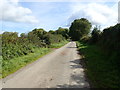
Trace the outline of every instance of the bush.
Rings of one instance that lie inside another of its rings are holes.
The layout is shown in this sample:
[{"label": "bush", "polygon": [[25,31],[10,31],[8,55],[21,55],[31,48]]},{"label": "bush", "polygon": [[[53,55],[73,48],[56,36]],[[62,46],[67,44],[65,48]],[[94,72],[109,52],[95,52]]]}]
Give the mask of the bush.
[{"label": "bush", "polygon": [[47,33],[44,37],[45,42],[48,46],[49,45],[60,42],[66,39],[61,35],[59,34],[53,34]]},{"label": "bush", "polygon": [[82,53],[83,57],[83,59],[82,59],[85,63],[86,67],[85,72],[86,72],[89,79],[90,82],[91,80],[91,87],[96,88],[119,88],[120,86],[119,87],[120,80],[119,82],[120,76],[119,78],[120,73],[119,69],[117,65],[118,65],[115,60],[116,58],[117,60],[117,56],[116,53],[115,53],[110,56],[106,54],[106,53],[101,50],[101,48],[95,45],[90,45],[78,42],[77,41],[77,45],[79,49],[80,53]]},{"label": "bush", "polygon": [[30,53],[34,53],[34,49],[37,48],[46,47],[50,47],[51,44],[57,43],[61,42],[65,40],[65,36],[64,38],[61,34],[52,34],[48,33],[42,29],[34,29],[34,30],[28,33],[28,34],[23,33],[19,36],[21,37],[18,37],[18,33],[16,32],[5,32],[1,35],[2,39],[2,52],[1,51],[0,53],[2,53],[3,58],[3,60],[10,60],[10,59],[24,55],[26,55]]},{"label": "bush", "polygon": [[98,43],[98,45],[102,48],[103,48],[104,51],[110,56],[112,56],[115,52],[116,56],[114,58],[114,62],[116,62],[119,67],[120,65],[120,24],[117,24],[117,25],[104,29],[102,35],[101,33],[101,38]]},{"label": "bush", "polygon": [[100,40],[101,33],[100,29],[99,31],[97,27],[95,27],[92,32],[91,34],[92,34],[91,38],[89,42],[90,44],[94,44],[98,43],[99,39]]}]

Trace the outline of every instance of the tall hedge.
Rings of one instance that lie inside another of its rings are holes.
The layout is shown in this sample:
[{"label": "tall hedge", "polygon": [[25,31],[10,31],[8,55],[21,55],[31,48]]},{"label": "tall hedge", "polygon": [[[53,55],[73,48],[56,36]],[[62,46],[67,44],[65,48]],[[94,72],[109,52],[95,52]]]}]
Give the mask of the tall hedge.
[{"label": "tall hedge", "polygon": [[32,32],[26,33],[28,34],[22,33],[19,37],[17,32],[5,32],[2,34],[0,39],[2,39],[2,52],[0,52],[1,53],[2,53],[3,60],[10,60],[10,59],[24,55],[26,55],[30,53],[34,53],[34,49],[37,48],[45,47],[49,47],[50,44],[56,43],[60,42],[65,39],[61,34],[51,34],[42,29],[35,29],[31,31]]}]

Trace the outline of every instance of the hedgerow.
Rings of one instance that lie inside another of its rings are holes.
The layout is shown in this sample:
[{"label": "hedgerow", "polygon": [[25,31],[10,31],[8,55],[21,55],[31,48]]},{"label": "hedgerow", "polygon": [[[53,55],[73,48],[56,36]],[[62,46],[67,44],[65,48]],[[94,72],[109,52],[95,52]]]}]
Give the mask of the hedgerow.
[{"label": "hedgerow", "polygon": [[52,34],[47,32],[42,29],[34,29],[34,30],[26,34],[24,33],[22,33],[19,37],[17,32],[4,32],[2,35],[2,54],[3,60],[9,60],[14,58],[17,57],[24,55],[28,55],[30,53],[34,53],[34,49],[39,48],[46,47],[50,47],[51,44],[57,43],[62,41],[65,40],[65,36],[64,38],[61,34],[54,33],[56,34]]}]

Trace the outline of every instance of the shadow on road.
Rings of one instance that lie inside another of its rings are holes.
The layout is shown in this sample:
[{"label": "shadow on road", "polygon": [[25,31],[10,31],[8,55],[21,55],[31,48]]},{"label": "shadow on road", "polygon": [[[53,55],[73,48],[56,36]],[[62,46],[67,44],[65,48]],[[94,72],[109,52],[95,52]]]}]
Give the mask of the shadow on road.
[{"label": "shadow on road", "polygon": [[80,61],[80,59],[77,59],[75,60],[70,61],[70,63],[74,64],[69,66],[73,69],[77,68],[81,68]]},{"label": "shadow on road", "polygon": [[78,48],[76,47],[66,47],[69,48]]},{"label": "shadow on road", "polygon": [[[69,62],[72,64],[70,66],[72,70],[75,70],[73,73],[71,73],[70,80],[68,84],[63,84],[63,85],[57,85],[58,88],[84,88],[84,90],[91,90],[89,89],[88,83],[86,83],[86,79],[84,78],[85,77],[83,72],[83,69],[82,66],[80,65],[80,59],[73,60]],[[76,70],[77,70],[77,71]],[[82,71],[81,71],[82,70]]]},{"label": "shadow on road", "polygon": [[57,85],[57,88],[73,88],[77,89],[78,88],[78,90],[81,90],[79,88],[80,88],[83,90],[91,90],[89,88],[85,87],[81,88],[80,86],[81,85],[71,85],[66,84],[62,85]]},{"label": "shadow on road", "polygon": [[70,63],[72,63],[80,65],[80,59],[78,59],[70,61]]},{"label": "shadow on road", "polygon": [[90,90],[88,86],[86,84],[84,80],[83,75],[77,74],[79,75],[71,75],[71,78],[72,82],[75,82],[73,83],[69,82],[69,84],[57,85],[57,88],[85,88],[86,90]]},{"label": "shadow on road", "polygon": [[70,67],[74,69],[75,68],[81,68],[81,66],[79,65],[70,65]]}]

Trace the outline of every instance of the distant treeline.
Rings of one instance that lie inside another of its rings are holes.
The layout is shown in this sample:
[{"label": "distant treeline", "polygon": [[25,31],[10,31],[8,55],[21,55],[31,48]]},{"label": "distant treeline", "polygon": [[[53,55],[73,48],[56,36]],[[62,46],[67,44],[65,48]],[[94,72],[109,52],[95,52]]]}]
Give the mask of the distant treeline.
[{"label": "distant treeline", "polygon": [[17,57],[24,55],[26,55],[30,53],[34,53],[34,49],[37,48],[46,47],[50,47],[51,44],[58,43],[67,39],[68,39],[68,29],[64,28],[61,28],[61,26],[58,30],[54,31],[50,30],[51,31],[47,32],[43,29],[35,29],[28,33],[22,33],[19,37],[17,32],[3,32],[5,33],[1,34],[2,38],[2,54],[3,60],[7,60]]}]

